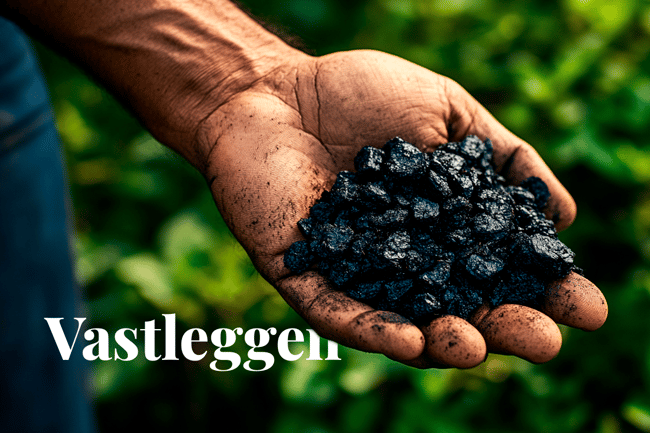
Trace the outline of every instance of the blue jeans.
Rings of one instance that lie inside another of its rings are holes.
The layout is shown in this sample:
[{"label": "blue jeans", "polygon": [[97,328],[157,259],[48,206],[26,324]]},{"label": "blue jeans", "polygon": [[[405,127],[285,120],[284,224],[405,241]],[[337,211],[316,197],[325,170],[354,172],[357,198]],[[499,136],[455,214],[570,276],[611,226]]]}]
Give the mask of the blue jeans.
[{"label": "blue jeans", "polygon": [[[70,244],[70,211],[59,141],[54,124],[45,84],[25,36],[14,24],[0,18],[0,432],[91,432],[92,420],[89,401],[85,392],[88,366],[81,356],[83,338],[81,334],[69,361],[62,360],[44,317],[62,317],[74,328],[73,317],[80,317],[78,289],[73,278]],[[75,329],[64,328],[70,342],[73,338]]]}]

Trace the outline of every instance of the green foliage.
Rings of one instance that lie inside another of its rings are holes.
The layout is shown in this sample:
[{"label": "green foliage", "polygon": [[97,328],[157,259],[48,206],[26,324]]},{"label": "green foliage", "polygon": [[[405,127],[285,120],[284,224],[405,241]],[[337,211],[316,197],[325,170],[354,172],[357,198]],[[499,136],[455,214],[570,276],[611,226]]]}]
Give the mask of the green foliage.
[{"label": "green foliage", "polygon": [[[241,425],[241,431],[299,432],[597,432],[650,431],[650,330],[645,319],[650,309],[650,170],[650,3],[646,1],[587,0],[541,1],[456,0],[278,1],[246,0],[251,12],[281,24],[319,54],[345,49],[372,48],[396,54],[458,81],[515,133],[535,146],[574,196],[580,209],[575,224],[560,236],[577,252],[577,263],[606,294],[611,312],[605,327],[591,334],[563,327],[564,346],[557,359],[539,366],[512,357],[491,355],[484,364],[468,371],[446,370],[418,371],[379,356],[340,348],[341,361],[277,361],[270,371],[215,373],[204,362],[106,362],[96,364],[92,383],[102,431],[116,431],[136,417],[155,431],[203,431],[223,429],[225,419]],[[110,96],[61,59],[41,48],[42,62],[50,83],[60,131],[65,143],[76,217],[77,276],[84,286],[92,323],[112,330],[138,326],[165,313],[177,313],[180,331],[194,327],[210,330],[220,327],[308,327],[259,276],[219,215],[203,179],[184,161],[155,142]],[[238,349],[245,358],[247,349],[242,343]]]}]

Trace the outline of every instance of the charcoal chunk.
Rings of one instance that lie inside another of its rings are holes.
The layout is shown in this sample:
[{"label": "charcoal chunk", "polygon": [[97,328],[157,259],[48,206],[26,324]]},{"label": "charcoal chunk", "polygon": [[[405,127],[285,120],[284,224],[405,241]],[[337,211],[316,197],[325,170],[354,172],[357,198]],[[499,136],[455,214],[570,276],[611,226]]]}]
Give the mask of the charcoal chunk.
[{"label": "charcoal chunk", "polygon": [[293,272],[299,274],[307,270],[313,263],[315,258],[310,249],[308,241],[297,241],[292,244],[287,251],[284,257],[284,265]]},{"label": "charcoal chunk", "polygon": [[570,271],[573,265],[574,254],[567,246],[557,239],[537,234],[530,236],[526,236],[522,234],[518,234],[515,252],[515,261],[522,264],[530,269],[534,269],[536,274],[545,274],[555,276],[564,276]]},{"label": "charcoal chunk", "polygon": [[340,227],[330,224],[321,225],[319,235],[310,245],[312,250],[323,256],[331,257],[343,254],[350,244],[354,235],[354,233],[352,229],[348,227]]},{"label": "charcoal chunk", "polygon": [[376,216],[372,222],[377,227],[396,227],[401,225],[405,223],[408,218],[409,214],[408,210],[399,208],[394,209],[390,209],[381,214]]},{"label": "charcoal chunk", "polygon": [[438,174],[444,174],[448,176],[456,176],[465,166],[465,159],[458,155],[441,151],[435,152],[429,161],[429,167]]},{"label": "charcoal chunk", "polygon": [[434,295],[425,291],[424,293],[418,293],[413,296],[408,296],[407,301],[401,305],[400,312],[402,314],[410,320],[416,323],[426,323],[427,320],[442,312],[443,306],[440,300]]},{"label": "charcoal chunk", "polygon": [[407,271],[412,273],[416,273],[424,270],[427,265],[427,259],[423,256],[417,251],[413,249],[411,249],[406,252],[406,255],[404,261],[404,266]]},{"label": "charcoal chunk", "polygon": [[314,204],[310,210],[310,215],[314,221],[320,224],[324,224],[328,222],[331,216],[335,211],[335,207],[329,203],[322,201]]},{"label": "charcoal chunk", "polygon": [[392,281],[385,283],[386,293],[387,299],[390,301],[395,301],[401,297],[413,287],[413,281],[409,279],[404,279],[406,280]]},{"label": "charcoal chunk", "polygon": [[467,273],[478,280],[487,280],[492,278],[502,270],[506,262],[496,257],[486,257],[476,254],[472,254],[466,259],[465,268]]},{"label": "charcoal chunk", "polygon": [[354,159],[355,170],[360,174],[377,174],[381,172],[382,164],[385,155],[383,150],[369,146],[366,146],[361,149]]},{"label": "charcoal chunk", "polygon": [[331,190],[331,199],[333,204],[337,206],[348,203],[353,203],[359,198],[359,187],[350,176],[342,176],[340,173]]},{"label": "charcoal chunk", "polygon": [[437,198],[442,198],[442,199],[450,197],[452,194],[452,192],[445,177],[442,176],[430,169],[428,176],[429,183],[430,183]]},{"label": "charcoal chunk", "polygon": [[348,290],[348,294],[353,298],[357,300],[363,301],[371,299],[375,297],[379,294],[382,289],[382,282],[378,281],[377,282],[365,283],[361,283],[351,286]]},{"label": "charcoal chunk", "polygon": [[434,268],[430,270],[419,275],[418,279],[429,289],[441,289],[448,280],[450,276],[451,266],[449,262],[444,261],[440,261]]},{"label": "charcoal chunk", "polygon": [[462,228],[469,221],[472,209],[472,206],[468,200],[464,197],[459,196],[450,199],[445,202],[442,207],[443,212],[441,218],[443,223],[440,228],[444,230],[452,230]]},{"label": "charcoal chunk", "polygon": [[386,166],[387,174],[396,178],[419,177],[426,173],[427,163],[425,156],[421,151],[414,146],[405,142],[401,142],[391,146],[387,156]]},{"label": "charcoal chunk", "polygon": [[361,199],[367,204],[373,207],[389,205],[391,202],[391,198],[383,183],[384,182],[371,182],[364,185],[360,186],[359,191]]},{"label": "charcoal chunk", "polygon": [[340,288],[353,279],[360,269],[360,265],[356,261],[345,260],[338,261],[332,264],[329,275],[330,280],[336,287]]},{"label": "charcoal chunk", "polygon": [[518,205],[523,205],[534,206],[536,198],[534,194],[527,190],[521,187],[517,186],[508,186],[506,189],[513,198]]},{"label": "charcoal chunk", "polygon": [[391,261],[400,260],[405,258],[407,253],[410,248],[410,237],[408,233],[404,231],[400,231],[390,235],[386,240],[382,247],[381,252],[382,256]]},{"label": "charcoal chunk", "polygon": [[312,218],[305,218],[300,220],[299,219],[298,226],[300,231],[306,238],[310,237],[315,224]]},{"label": "charcoal chunk", "polygon": [[413,213],[414,218],[419,222],[425,222],[430,223],[437,218],[440,212],[440,209],[438,204],[424,198],[416,197],[413,201],[412,207]]},{"label": "charcoal chunk", "polygon": [[457,229],[447,233],[442,240],[443,244],[449,248],[453,250],[457,250],[471,245],[476,241],[472,236],[472,232],[469,228],[465,227]]},{"label": "charcoal chunk", "polygon": [[494,290],[489,297],[489,302],[493,307],[505,303],[513,303],[537,307],[542,296],[545,290],[544,285],[541,279],[533,275],[521,270],[513,270]]},{"label": "charcoal chunk", "polygon": [[498,239],[504,238],[508,234],[509,228],[509,219],[499,219],[487,214],[480,214],[473,219],[473,231],[476,236],[481,238]]},{"label": "charcoal chunk", "polygon": [[522,182],[520,186],[533,194],[535,198],[535,204],[539,209],[543,209],[546,205],[550,196],[550,192],[547,186],[540,178],[536,177],[529,177]]}]

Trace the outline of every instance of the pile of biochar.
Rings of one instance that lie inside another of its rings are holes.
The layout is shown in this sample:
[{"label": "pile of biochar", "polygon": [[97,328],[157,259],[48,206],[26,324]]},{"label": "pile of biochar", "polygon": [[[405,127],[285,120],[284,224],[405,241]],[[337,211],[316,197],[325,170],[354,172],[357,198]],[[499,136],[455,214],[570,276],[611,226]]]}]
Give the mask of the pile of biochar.
[{"label": "pile of biochar", "polygon": [[507,302],[538,307],[548,283],[563,277],[573,270],[573,252],[558,239],[554,225],[542,212],[550,196],[547,186],[540,178],[530,177],[518,186],[507,186],[503,177],[497,174],[492,164],[493,148],[489,139],[482,141],[475,136],[468,136],[461,142],[450,142],[427,154],[399,138],[392,139],[381,148],[363,147],[353,161],[357,172],[343,171],[339,173],[331,191],[326,191],[310,211],[309,217],[299,221],[298,226],[306,240],[294,242],[284,256],[284,263],[293,273],[300,274],[314,266],[336,288],[347,292],[349,296],[381,310],[394,311],[415,322],[421,322],[446,314],[467,318],[484,303],[496,306]]}]

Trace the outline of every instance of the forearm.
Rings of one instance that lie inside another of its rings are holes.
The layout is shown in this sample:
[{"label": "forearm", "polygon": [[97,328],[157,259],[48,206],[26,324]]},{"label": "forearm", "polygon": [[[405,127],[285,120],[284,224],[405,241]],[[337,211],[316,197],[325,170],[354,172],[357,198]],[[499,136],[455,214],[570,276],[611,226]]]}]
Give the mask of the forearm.
[{"label": "forearm", "polygon": [[80,64],[131,109],[155,136],[199,167],[205,150],[197,147],[195,136],[201,121],[236,93],[250,86],[299,54],[252,20],[227,0],[113,0],[95,1],[73,0],[11,0],[1,3],[3,12],[37,36]]}]

